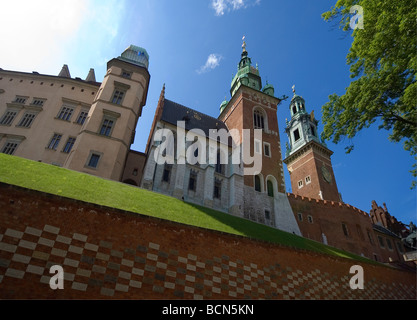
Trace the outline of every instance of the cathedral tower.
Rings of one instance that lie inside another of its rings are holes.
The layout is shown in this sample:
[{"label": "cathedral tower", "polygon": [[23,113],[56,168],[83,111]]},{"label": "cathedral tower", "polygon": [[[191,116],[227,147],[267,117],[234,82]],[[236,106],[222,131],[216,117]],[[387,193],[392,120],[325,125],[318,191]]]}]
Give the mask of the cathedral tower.
[{"label": "cathedral tower", "polygon": [[[284,177],[277,113],[277,109],[282,100],[274,96],[274,87],[268,83],[263,87],[258,67],[253,65],[246,49],[246,43],[243,42],[241,57],[236,74],[231,83],[231,101],[225,101],[221,104],[219,120],[223,121],[230,130],[237,130],[240,134],[239,140],[234,137],[234,141],[238,146],[242,145],[243,130],[251,131],[250,154],[262,158],[262,166],[261,171],[250,175],[245,173],[243,184],[243,195],[244,203],[243,214],[245,218],[274,226],[279,229],[296,234],[300,234],[299,230],[287,198]],[[263,130],[261,139],[254,139],[254,129]],[[245,168],[253,166],[244,164]]]},{"label": "cathedral tower", "polygon": [[88,114],[71,152],[64,166],[70,169],[100,176],[106,178],[119,181],[121,180],[128,152],[133,141],[138,120],[142,113],[142,109],[146,103],[150,76],[148,71],[149,57],[145,49],[132,45],[124,51],[120,57],[110,60],[107,65],[107,72],[89,110],[84,110]]},{"label": "cathedral tower", "polygon": [[285,130],[289,138],[289,142],[286,149],[286,158],[284,162],[287,166],[290,175],[292,190],[294,194],[311,198],[335,201],[341,201],[336,183],[331,161],[331,156],[333,152],[327,148],[325,144],[320,141],[318,131],[318,120],[315,119],[314,112],[309,113],[306,111],[305,100],[300,96],[295,93],[295,87],[293,87],[294,96],[291,101],[290,106],[291,120],[286,122],[287,126]]}]

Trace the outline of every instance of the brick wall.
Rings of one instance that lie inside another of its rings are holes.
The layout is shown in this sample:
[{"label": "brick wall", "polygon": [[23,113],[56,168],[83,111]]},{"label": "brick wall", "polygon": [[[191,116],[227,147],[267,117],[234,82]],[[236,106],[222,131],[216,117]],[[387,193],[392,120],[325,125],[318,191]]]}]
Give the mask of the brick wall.
[{"label": "brick wall", "polygon": [[[323,233],[326,239],[327,244],[368,258],[374,260],[386,262],[399,262],[403,263],[402,255],[405,250],[401,241],[398,237],[390,237],[385,234],[376,233],[372,225],[372,221],[367,213],[348,204],[330,201],[313,199],[292,194],[287,194],[299,227],[304,237],[323,243]],[[392,249],[387,246],[381,247],[379,242],[378,237],[384,238],[383,242],[386,242],[385,238],[389,238],[392,244]],[[399,252],[399,246],[402,250]]]},{"label": "brick wall", "polygon": [[[351,290],[349,286],[350,275],[349,270],[355,261],[332,257],[245,238],[147,217],[6,185],[0,183],[0,299],[42,299],[46,298],[69,299],[293,299],[416,299],[416,275],[382,266],[363,264],[365,279],[365,290]],[[49,288],[50,268],[53,264],[63,266],[65,275],[64,290],[54,290]]]}]

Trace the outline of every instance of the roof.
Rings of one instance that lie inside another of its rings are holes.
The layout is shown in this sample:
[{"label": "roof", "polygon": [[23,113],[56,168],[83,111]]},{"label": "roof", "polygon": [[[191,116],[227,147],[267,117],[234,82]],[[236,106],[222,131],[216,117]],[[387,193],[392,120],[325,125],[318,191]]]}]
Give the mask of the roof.
[{"label": "roof", "polygon": [[220,120],[179,104],[170,100],[165,99],[164,104],[161,120],[171,124],[176,125],[178,121],[185,121],[185,130],[188,131],[194,129],[200,129],[205,132],[206,137],[209,137],[211,131],[223,129],[229,132],[229,131],[225,123]]},{"label": "roof", "polygon": [[401,238],[400,237],[391,231],[381,225],[377,224],[373,224],[373,229],[382,233],[389,236],[397,238]]}]

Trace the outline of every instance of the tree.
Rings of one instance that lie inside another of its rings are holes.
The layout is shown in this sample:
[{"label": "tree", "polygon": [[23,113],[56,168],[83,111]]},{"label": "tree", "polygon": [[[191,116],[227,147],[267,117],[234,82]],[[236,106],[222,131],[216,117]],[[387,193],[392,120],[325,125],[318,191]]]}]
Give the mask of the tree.
[{"label": "tree", "polygon": [[[384,129],[390,131],[389,140],[396,143],[403,142],[405,148],[417,161],[417,85],[416,81],[417,61],[417,0],[338,0],[334,7],[322,15],[325,21],[339,20],[339,27],[347,32],[352,32],[353,42],[347,57],[347,63],[350,67],[350,76],[352,80],[344,95],[331,94],[329,100],[322,108],[323,115],[322,120],[324,124],[322,140],[330,140],[337,144],[345,138],[353,139],[358,132],[376,122],[380,122],[379,129]],[[355,17],[349,10],[356,5],[363,7],[363,29],[357,28],[351,31],[351,21]],[[412,188],[416,188],[417,162],[410,171],[413,177]],[[353,144],[346,148],[346,152],[350,153],[354,148]]]}]

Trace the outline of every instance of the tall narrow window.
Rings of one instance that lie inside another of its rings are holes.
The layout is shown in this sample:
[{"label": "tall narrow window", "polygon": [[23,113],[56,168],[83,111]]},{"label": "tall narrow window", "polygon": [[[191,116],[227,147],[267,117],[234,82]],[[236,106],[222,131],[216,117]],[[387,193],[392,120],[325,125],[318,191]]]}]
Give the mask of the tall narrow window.
[{"label": "tall narrow window", "polygon": [[77,138],[73,138],[71,137],[69,138],[68,138],[67,142],[64,147],[63,152],[66,153],[70,153],[75,143],[76,139]]},{"label": "tall narrow window", "polygon": [[224,174],[225,173],[224,166],[221,162],[221,154],[219,151],[217,154],[217,161],[215,167],[215,171],[220,174]]},{"label": "tall narrow window", "polygon": [[116,104],[121,105],[125,94],[125,91],[118,89],[117,88],[114,92],[112,100],[112,103]]},{"label": "tall narrow window", "polygon": [[270,197],[274,197],[274,190],[272,181],[268,180],[267,183],[267,188],[268,196]]},{"label": "tall narrow window", "polygon": [[18,125],[19,127],[30,128],[36,116],[36,114],[30,113],[25,113]]},{"label": "tall narrow window", "polygon": [[74,111],[74,108],[66,106],[63,106],[60,111],[57,117],[58,119],[66,121],[70,121],[71,118]]},{"label": "tall narrow window", "polygon": [[0,125],[11,125],[11,124],[16,116],[18,112],[17,111],[9,110],[3,115],[3,116],[0,121]]},{"label": "tall narrow window", "polygon": [[162,181],[165,182],[169,183],[170,181],[172,169],[172,165],[168,164],[165,164],[164,169],[163,175],[162,177]]},{"label": "tall narrow window", "polygon": [[110,119],[106,119],[106,117],[103,121],[102,126],[100,132],[100,134],[105,136],[109,136],[111,135],[114,124],[114,121]]},{"label": "tall narrow window", "polygon": [[264,155],[268,157],[271,157],[270,144],[268,143],[264,143]]},{"label": "tall narrow window", "polygon": [[92,153],[88,161],[87,166],[91,168],[97,168],[98,166],[99,161],[101,157],[101,155],[94,153]]},{"label": "tall narrow window", "polygon": [[192,172],[190,173],[189,184],[188,189],[191,191],[196,191],[197,181],[197,174],[196,172]]},{"label": "tall narrow window", "polygon": [[52,150],[56,150],[62,138],[62,135],[60,134],[54,134],[54,135],[51,140],[47,147],[47,148]]},{"label": "tall narrow window", "polygon": [[344,223],[342,223],[342,226],[343,232],[345,236],[349,236],[347,225]]},{"label": "tall narrow window", "polygon": [[254,128],[256,129],[260,129],[264,130],[265,128],[265,122],[263,113],[259,110],[255,110],[254,113]]},{"label": "tall narrow window", "polygon": [[217,199],[221,199],[221,195],[222,183],[221,181],[216,179],[214,186],[213,198]]},{"label": "tall narrow window", "polygon": [[261,179],[259,175],[257,175],[254,177],[255,187],[255,191],[260,192],[261,192]]},{"label": "tall narrow window", "polygon": [[86,110],[82,110],[79,115],[76,121],[77,124],[83,125],[88,115],[88,111]]},{"label": "tall narrow window", "polygon": [[299,129],[296,129],[293,134],[294,134],[294,141],[298,141],[300,138],[300,134]]}]

